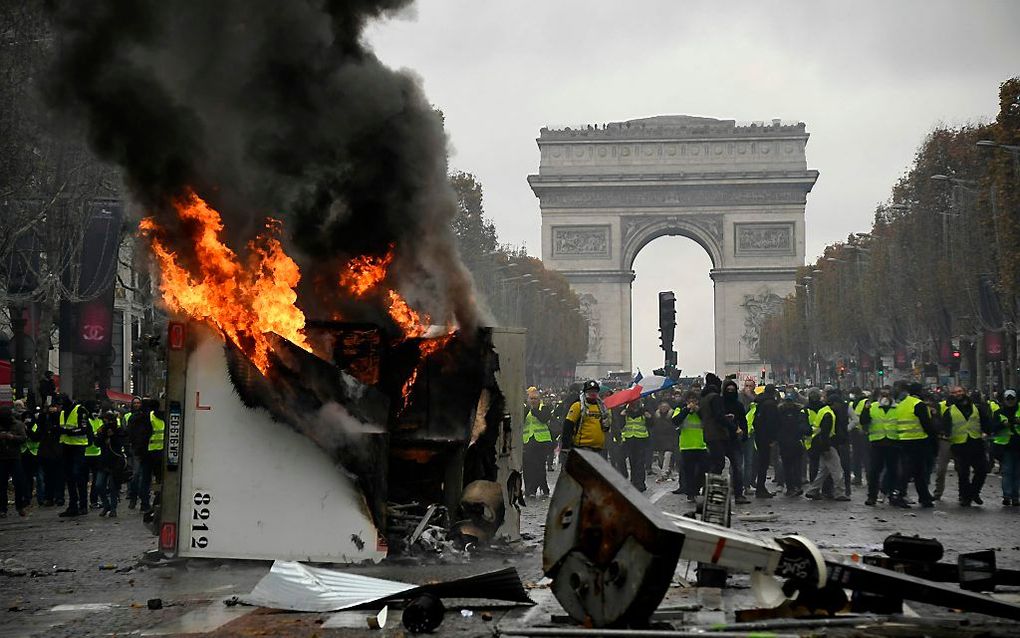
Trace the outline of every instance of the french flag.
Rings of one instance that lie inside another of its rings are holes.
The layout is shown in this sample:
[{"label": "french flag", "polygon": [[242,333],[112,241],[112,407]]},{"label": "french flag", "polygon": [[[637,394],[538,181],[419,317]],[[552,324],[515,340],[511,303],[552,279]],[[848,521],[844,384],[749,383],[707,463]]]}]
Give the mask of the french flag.
[{"label": "french flag", "polygon": [[614,408],[671,387],[675,386],[676,382],[672,378],[655,375],[641,377],[629,388],[617,392],[605,398],[604,403],[607,408]]}]

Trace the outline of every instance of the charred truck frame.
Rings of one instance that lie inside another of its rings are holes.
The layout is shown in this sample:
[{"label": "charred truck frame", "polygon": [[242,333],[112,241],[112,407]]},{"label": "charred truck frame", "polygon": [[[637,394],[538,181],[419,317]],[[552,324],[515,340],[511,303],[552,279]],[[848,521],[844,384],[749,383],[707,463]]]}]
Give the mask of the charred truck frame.
[{"label": "charred truck frame", "polygon": [[[400,539],[387,534],[388,525],[408,504],[445,506],[451,526],[477,536],[518,540],[519,530],[524,331],[485,327],[470,335],[461,332],[390,341],[376,325],[310,321],[304,329],[316,355],[274,335],[270,369],[264,375],[231,342],[198,322],[169,322],[167,390],[164,406],[166,429],[162,488],[156,522],[160,549],[166,556],[297,560],[342,563],[382,560]],[[484,516],[470,520],[462,501],[466,487],[481,498]],[[443,339],[429,356],[423,358],[422,340]]]}]

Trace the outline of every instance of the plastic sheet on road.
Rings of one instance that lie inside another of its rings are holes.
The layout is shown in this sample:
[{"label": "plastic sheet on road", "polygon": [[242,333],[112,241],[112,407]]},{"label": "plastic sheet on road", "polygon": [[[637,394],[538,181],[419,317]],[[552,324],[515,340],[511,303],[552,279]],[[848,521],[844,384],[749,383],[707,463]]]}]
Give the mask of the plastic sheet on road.
[{"label": "plastic sheet on road", "polygon": [[290,561],[275,561],[268,574],[261,579],[249,595],[239,597],[239,601],[245,604],[276,609],[307,612],[339,611],[386,600],[411,598],[421,593],[429,592],[441,597],[458,598],[477,598],[507,601],[533,605],[515,569],[508,568],[440,583],[419,585],[370,577],[331,569],[313,567]]}]

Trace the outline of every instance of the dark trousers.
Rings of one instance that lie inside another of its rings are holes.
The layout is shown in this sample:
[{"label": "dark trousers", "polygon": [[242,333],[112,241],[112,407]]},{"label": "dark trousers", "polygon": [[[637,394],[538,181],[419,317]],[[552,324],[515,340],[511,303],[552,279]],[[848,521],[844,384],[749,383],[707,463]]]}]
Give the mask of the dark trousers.
[{"label": "dark trousers", "polygon": [[850,468],[855,479],[860,480],[864,474],[870,467],[869,453],[871,444],[867,434],[860,430],[851,430],[850,435],[851,455]]},{"label": "dark trousers", "polygon": [[143,510],[149,509],[150,503],[150,493],[153,480],[159,483],[162,478],[162,451],[149,451],[141,460],[140,466],[141,476],[138,488],[138,495],[141,502],[141,506]]},{"label": "dark trousers", "polygon": [[45,496],[45,501],[53,504],[60,505],[64,504],[65,483],[62,457],[58,457],[48,458],[40,457],[43,469]]},{"label": "dark trousers", "polygon": [[15,509],[19,510],[29,505],[30,497],[27,493],[20,455],[10,459],[0,459],[0,512],[6,513],[8,508],[7,493],[8,480],[12,480],[14,485],[15,501]]},{"label": "dark trousers", "polygon": [[62,444],[64,477],[66,481],[68,494],[68,508],[82,512],[88,512],[88,473],[84,454],[85,446],[70,445]]},{"label": "dark trousers", "polygon": [[95,485],[96,491],[104,509],[109,512],[116,512],[119,500],[120,484],[114,477],[112,472],[98,468]]},{"label": "dark trousers", "polygon": [[970,502],[979,496],[988,471],[988,462],[984,442],[979,439],[969,438],[966,442],[952,445],[951,450],[958,476],[959,496],[961,502]]},{"label": "dark trousers", "polygon": [[722,473],[727,459],[729,460],[731,472],[731,484],[734,495],[742,495],[744,490],[742,467],[743,461],[742,457],[741,442],[736,440],[719,442],[712,442],[708,444],[709,452],[709,472],[716,474]]},{"label": "dark trousers", "polygon": [[755,477],[754,485],[757,492],[767,492],[766,481],[771,458],[771,450],[772,442],[767,440],[758,440],[756,443],[757,446],[755,458]]},{"label": "dark trousers", "polygon": [[794,491],[801,488],[804,474],[803,473],[804,449],[802,444],[798,441],[782,443],[778,446],[783,468],[783,481],[788,491]]},{"label": "dark trousers", "polygon": [[896,443],[887,439],[882,439],[871,444],[869,450],[869,458],[867,480],[868,499],[873,500],[877,499],[879,490],[889,495],[893,494],[894,490],[899,483],[898,478],[900,459],[899,448]]},{"label": "dark trousers", "polygon": [[649,438],[629,438],[624,440],[623,444],[629,466],[629,476],[631,484],[640,491],[646,491],[646,478],[651,456],[651,442]]},{"label": "dark trousers", "polygon": [[707,450],[679,450],[679,460],[682,477],[682,486],[686,495],[692,499],[698,495],[704,484],[705,475],[708,469],[709,461],[709,454]]},{"label": "dark trousers", "polygon": [[914,482],[919,502],[924,505],[934,502],[929,490],[929,459],[931,452],[930,442],[926,439],[899,441],[898,445],[900,450],[901,464],[901,472],[897,489],[899,498],[906,498],[907,488],[910,481]]},{"label": "dark trousers", "polygon": [[547,482],[546,467],[546,457],[553,444],[533,440],[523,445],[523,464],[525,495],[530,496],[535,495],[540,491],[545,494],[549,494],[550,490]]},{"label": "dark trousers", "polygon": [[42,505],[45,499],[44,488],[44,479],[42,469],[42,464],[38,456],[34,455],[29,452],[22,453],[22,465],[26,488],[26,497],[30,503],[35,493],[38,505]]},{"label": "dark trousers", "polygon": [[89,502],[90,506],[94,507],[98,505],[100,501],[100,493],[98,487],[98,480],[99,456],[85,456],[86,468],[90,479],[89,498]]}]

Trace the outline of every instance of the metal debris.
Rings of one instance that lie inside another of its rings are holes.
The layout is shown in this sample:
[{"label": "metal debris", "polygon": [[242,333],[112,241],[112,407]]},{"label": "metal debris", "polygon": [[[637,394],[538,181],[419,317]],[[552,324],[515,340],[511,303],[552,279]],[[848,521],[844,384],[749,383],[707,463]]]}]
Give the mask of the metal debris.
[{"label": "metal debris", "polygon": [[408,599],[424,593],[430,593],[438,597],[477,598],[532,604],[514,567],[508,568],[444,582],[419,585],[381,579],[331,569],[317,568],[290,561],[275,561],[268,574],[261,579],[249,595],[239,597],[240,602],[251,605],[292,611],[315,612],[336,611],[393,599]]}]

